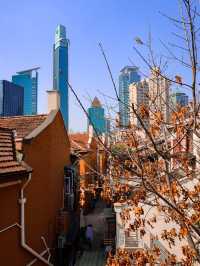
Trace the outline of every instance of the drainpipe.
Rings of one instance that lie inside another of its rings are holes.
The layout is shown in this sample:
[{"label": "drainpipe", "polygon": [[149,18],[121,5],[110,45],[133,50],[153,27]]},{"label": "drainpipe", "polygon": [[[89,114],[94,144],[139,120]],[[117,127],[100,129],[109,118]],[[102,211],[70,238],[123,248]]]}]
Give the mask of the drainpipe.
[{"label": "drainpipe", "polygon": [[21,240],[21,246],[35,257],[42,262],[47,265],[52,266],[54,265],[50,263],[50,262],[43,257],[41,255],[26,244],[25,233],[25,208],[26,198],[24,198],[24,190],[27,186],[31,180],[31,174],[30,172],[28,179],[25,183],[21,189],[21,193],[20,197],[19,202],[21,206]]},{"label": "drainpipe", "polygon": [[2,233],[16,226],[20,228],[22,227],[17,223],[16,223],[14,224],[13,224],[7,227],[2,229],[1,231],[0,229],[0,233]]}]

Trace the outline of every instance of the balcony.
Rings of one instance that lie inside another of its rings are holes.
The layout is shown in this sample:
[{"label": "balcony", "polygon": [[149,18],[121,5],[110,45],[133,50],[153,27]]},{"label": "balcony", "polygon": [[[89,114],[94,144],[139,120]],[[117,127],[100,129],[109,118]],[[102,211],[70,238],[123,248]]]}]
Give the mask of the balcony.
[{"label": "balcony", "polygon": [[116,247],[129,250],[142,249],[144,248],[144,243],[142,239],[140,238],[139,233],[138,231],[134,231],[127,229],[129,228],[128,224],[125,225],[122,221],[120,215],[121,211],[125,208],[127,207],[126,203],[116,203],[115,202],[114,207],[116,214]]},{"label": "balcony", "polygon": [[140,245],[141,244],[138,238],[138,233],[134,231],[128,232],[126,230],[125,235],[125,248],[138,248]]}]

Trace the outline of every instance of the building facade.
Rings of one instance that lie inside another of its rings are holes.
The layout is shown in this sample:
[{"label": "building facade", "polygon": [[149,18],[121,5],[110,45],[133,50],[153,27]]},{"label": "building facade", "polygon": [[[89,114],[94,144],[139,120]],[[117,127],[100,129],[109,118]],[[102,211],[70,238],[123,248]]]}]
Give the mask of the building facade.
[{"label": "building facade", "polygon": [[[26,250],[26,246],[24,242],[25,230],[24,216],[22,214],[24,195],[22,192],[23,185],[27,183],[31,175],[32,169],[26,164],[23,161],[19,162],[16,157],[16,149],[14,144],[15,142],[15,134],[14,130],[10,130],[2,128],[0,128],[0,155],[1,159],[0,168],[0,209],[1,213],[0,226],[0,260],[2,265],[16,265],[14,266],[26,265],[26,261],[30,261],[33,259],[33,255]],[[18,260],[21,255],[23,256],[24,260]]]},{"label": "building facade", "polygon": [[17,72],[17,74],[12,76],[12,82],[17,85],[22,86],[24,89],[24,115],[36,115],[37,113],[37,109],[38,81],[38,69],[40,68],[32,68],[34,69],[30,69],[23,71]]},{"label": "building facade", "polygon": [[[148,99],[149,87],[148,80],[146,79],[143,80],[137,83],[134,83],[130,84],[129,89],[129,97],[130,115],[130,125],[132,126],[141,127],[141,125],[138,119],[133,112],[132,107],[133,104],[134,106],[134,108],[138,111],[141,106],[144,105],[147,109],[149,106],[149,97]],[[148,119],[143,120],[144,123],[147,128],[149,123]]]},{"label": "building facade", "polygon": [[58,25],[55,36],[55,42],[53,50],[53,89],[59,91],[60,97],[60,108],[65,124],[65,125],[68,130],[69,110],[68,89],[68,50],[69,42],[67,38],[66,37],[66,30],[64,26],[62,25]]},{"label": "building facade", "polygon": [[[15,129],[15,140],[10,144],[16,143],[18,160],[20,157],[24,157],[25,161],[33,169],[33,173],[24,189],[23,194],[26,199],[24,203],[24,214],[25,220],[20,219],[20,205],[24,202],[20,201],[20,191],[23,187],[23,183],[2,189],[0,195],[0,204],[1,216],[0,223],[0,260],[3,265],[13,265],[17,266],[28,265],[36,265],[40,266],[45,265],[57,265],[54,260],[55,258],[55,253],[60,242],[58,236],[62,230],[67,234],[70,222],[65,221],[66,227],[62,229],[63,221],[68,219],[69,212],[64,211],[64,191],[65,169],[70,166],[70,145],[68,137],[60,111],[53,110],[49,115],[23,116],[16,117],[0,118],[0,127],[5,128],[11,128]],[[22,226],[24,226],[25,234],[20,235]],[[16,227],[10,228],[11,223],[16,223]],[[14,181],[16,176],[12,173],[11,177]],[[31,249],[27,250],[26,243]],[[1,168],[0,170],[0,183],[1,181]],[[6,231],[1,230],[9,227]],[[8,143],[8,138],[4,136]],[[8,152],[12,148],[8,147]],[[7,158],[5,158],[5,166],[6,162]],[[14,171],[17,168],[13,167]]]},{"label": "building facade", "polygon": [[176,256],[177,264],[178,266],[183,256],[182,249],[181,247],[188,244],[187,241],[187,237],[180,240],[175,239],[175,244],[176,248],[173,249],[169,247],[167,241],[163,240],[161,236],[164,230],[169,230],[172,228],[178,229],[178,225],[172,222],[166,223],[163,215],[160,215],[159,211],[154,207],[146,205],[143,205],[144,216],[148,218],[148,219],[152,219],[152,217],[156,217],[156,222],[153,227],[147,223],[145,226],[145,235],[142,237],[139,229],[135,230],[129,230],[130,224],[133,224],[135,217],[134,211],[130,213],[131,219],[126,223],[122,222],[121,213],[127,208],[126,204],[122,203],[115,203],[114,208],[116,215],[116,249],[122,249],[127,251],[132,250],[130,251],[145,250],[143,251],[151,250],[156,247],[159,248],[158,262],[157,265],[162,265],[168,257],[172,254]]},{"label": "building facade", "polygon": [[16,85],[13,83],[5,80],[1,80],[3,81],[0,81],[0,116],[14,116],[23,115],[23,107],[24,91],[23,87]]},{"label": "building facade", "polygon": [[98,98],[96,97],[95,97],[90,108],[88,108],[88,117],[89,115],[88,123],[88,127],[92,126],[94,129],[94,134],[96,134],[100,135],[106,132],[106,127],[105,114],[104,109],[101,104]]},{"label": "building facade", "polygon": [[[84,201],[85,201],[84,208],[84,213],[88,213],[92,210],[93,206],[92,198],[94,198],[94,190],[90,188],[96,187],[96,184],[101,181],[102,176],[106,173],[107,165],[106,159],[107,157],[105,149],[99,142],[94,135],[92,136],[87,133],[76,133],[70,135],[71,145],[71,154],[76,157],[76,171],[79,177],[80,187],[85,189],[86,193]],[[100,136],[98,137],[104,142],[103,138]],[[80,203],[81,201],[81,195],[80,197]]]},{"label": "building facade", "polygon": [[141,78],[139,74],[138,73],[138,68],[136,67],[126,66],[120,71],[119,82],[119,96],[120,100],[119,105],[119,121],[120,127],[128,127],[130,120],[129,122],[130,117],[129,112],[129,85],[134,82],[139,82]]},{"label": "building facade", "polygon": [[170,96],[172,105],[176,108],[177,106],[181,106],[181,107],[189,105],[188,104],[189,99],[188,96],[184,93],[180,92],[176,92],[174,93]]},{"label": "building facade", "polygon": [[170,112],[170,108],[169,103],[170,105],[169,94],[169,89],[170,85],[169,81],[162,76],[159,68],[156,68],[152,70],[149,80],[149,105],[150,119],[150,123],[154,120],[155,116],[155,113],[160,112],[162,113],[164,123],[169,121]]}]

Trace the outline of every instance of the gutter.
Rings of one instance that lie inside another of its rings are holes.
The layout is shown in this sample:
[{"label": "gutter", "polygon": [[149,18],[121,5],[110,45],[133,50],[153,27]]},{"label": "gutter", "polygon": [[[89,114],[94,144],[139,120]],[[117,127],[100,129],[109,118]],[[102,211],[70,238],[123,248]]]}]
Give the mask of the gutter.
[{"label": "gutter", "polygon": [[[40,254],[27,245],[25,235],[25,207],[26,199],[24,196],[24,191],[25,189],[28,185],[31,180],[31,173],[29,173],[29,175],[28,179],[22,187],[21,190],[19,202],[21,206],[20,218],[21,220],[21,246],[31,254],[39,260],[45,264],[51,266],[53,266],[53,264],[52,264],[47,260]],[[30,265],[30,263],[26,265]],[[44,254],[43,252],[42,254]],[[48,250],[47,251],[48,253]]]}]

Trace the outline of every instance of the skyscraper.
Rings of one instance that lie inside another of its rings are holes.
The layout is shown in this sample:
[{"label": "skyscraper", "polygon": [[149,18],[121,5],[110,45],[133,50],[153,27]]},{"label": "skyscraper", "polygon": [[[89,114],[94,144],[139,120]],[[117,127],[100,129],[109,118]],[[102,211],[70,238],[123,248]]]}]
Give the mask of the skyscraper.
[{"label": "skyscraper", "polygon": [[58,25],[56,29],[55,40],[55,42],[53,50],[53,90],[55,90],[59,91],[60,97],[60,108],[66,128],[68,129],[69,104],[68,97],[68,50],[69,42],[67,38],[66,37],[66,30],[64,26],[62,25]]},{"label": "skyscraper", "polygon": [[129,104],[129,85],[134,82],[139,82],[141,78],[139,74],[138,73],[138,68],[136,67],[126,66],[120,71],[119,82],[119,96],[120,100],[119,105],[119,123],[120,127],[128,127],[130,122],[129,119],[130,118],[129,111],[130,113]]},{"label": "skyscraper", "polygon": [[106,134],[110,134],[111,132],[111,119],[109,117],[105,117],[105,128]]},{"label": "skyscraper", "polygon": [[37,114],[37,104],[38,84],[38,71],[39,67],[31,69],[30,69],[18,72],[17,73],[17,74],[12,76],[12,82],[17,85],[22,86],[24,89],[24,115],[33,115]]},{"label": "skyscraper", "polygon": [[104,109],[101,104],[98,98],[96,97],[95,97],[90,108],[88,108],[88,114],[89,118],[88,123],[88,127],[91,126],[94,128],[94,133],[96,133],[99,135],[106,132],[106,125],[105,118]]},{"label": "skyscraper", "polygon": [[174,108],[178,107],[177,106],[177,105],[182,106],[180,107],[187,106],[188,104],[188,97],[185,93],[181,92],[176,92],[171,95],[170,96],[173,107]]},{"label": "skyscraper", "polygon": [[[148,110],[149,106],[149,97],[148,99],[149,87],[148,81],[149,80],[145,79],[139,82],[130,84],[129,89],[129,97],[130,115],[130,125],[133,125],[137,127],[141,127],[141,125],[138,119],[133,112],[132,107],[132,103],[137,112],[141,106],[142,105],[144,105]],[[149,121],[148,119],[143,119],[143,121],[146,127],[148,127]]]},{"label": "skyscraper", "polygon": [[0,116],[14,116],[23,115],[23,104],[24,92],[24,88],[13,83],[5,80],[1,80],[3,81],[0,81]]},{"label": "skyscraper", "polygon": [[169,90],[170,84],[168,80],[163,77],[160,73],[160,68],[156,68],[151,71],[151,74],[149,80],[149,99],[150,119],[150,123],[154,120],[156,111],[157,112],[161,112],[164,122],[168,122],[169,120],[170,113],[169,106],[170,103],[169,98]]}]

